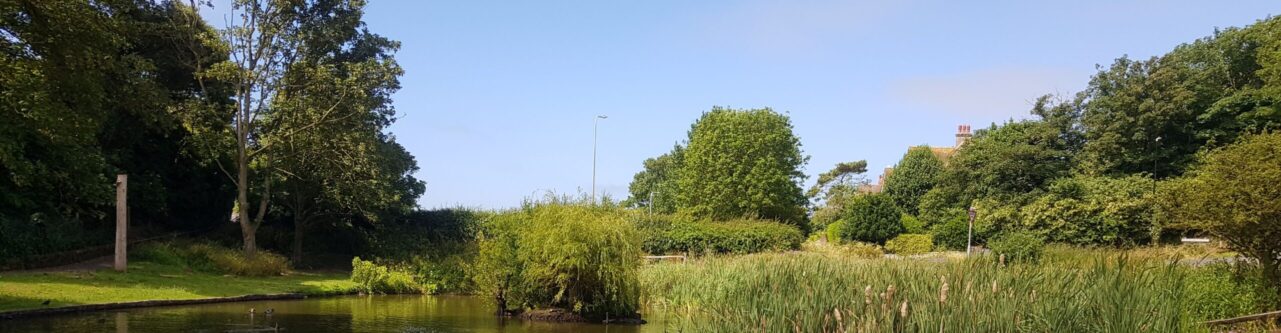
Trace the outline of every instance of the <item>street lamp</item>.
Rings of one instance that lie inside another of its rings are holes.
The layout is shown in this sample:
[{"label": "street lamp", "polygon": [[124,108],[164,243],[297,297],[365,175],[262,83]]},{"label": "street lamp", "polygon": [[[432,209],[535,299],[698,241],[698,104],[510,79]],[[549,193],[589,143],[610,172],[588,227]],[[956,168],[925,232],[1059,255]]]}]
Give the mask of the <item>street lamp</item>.
[{"label": "street lamp", "polygon": [[593,205],[597,204],[596,203],[596,173],[597,143],[597,133],[598,123],[600,119],[605,119],[609,118],[605,115],[598,115],[594,118],[593,135],[593,156],[592,183],[592,187],[591,200]]},{"label": "street lamp", "polygon": [[968,219],[969,217],[967,240],[967,249],[966,253],[968,257],[971,253],[973,245],[972,244],[973,227],[974,221],[976,217],[976,208],[972,206],[968,210]]}]

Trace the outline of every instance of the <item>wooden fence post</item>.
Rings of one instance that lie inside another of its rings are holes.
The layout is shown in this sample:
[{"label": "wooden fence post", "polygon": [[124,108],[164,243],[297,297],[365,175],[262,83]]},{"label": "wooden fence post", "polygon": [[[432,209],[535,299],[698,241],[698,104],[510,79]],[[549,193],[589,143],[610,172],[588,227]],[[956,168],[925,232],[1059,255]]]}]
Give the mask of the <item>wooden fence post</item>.
[{"label": "wooden fence post", "polygon": [[118,174],[116,182],[116,228],[114,258],[114,270],[125,273],[127,265],[127,233],[128,221],[127,198],[127,174]]}]

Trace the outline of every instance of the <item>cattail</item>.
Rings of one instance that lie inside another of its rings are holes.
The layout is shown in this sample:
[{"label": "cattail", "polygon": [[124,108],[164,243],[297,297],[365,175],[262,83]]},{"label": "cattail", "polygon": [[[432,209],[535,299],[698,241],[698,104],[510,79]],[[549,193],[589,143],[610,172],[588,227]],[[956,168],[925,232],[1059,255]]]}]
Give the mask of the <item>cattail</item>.
[{"label": "cattail", "polygon": [[902,318],[906,320],[909,316],[910,315],[909,304],[907,300],[904,300],[900,308],[900,313]]},{"label": "cattail", "polygon": [[865,305],[870,305],[872,302],[872,285],[867,285],[864,291],[865,301]]},{"label": "cattail", "polygon": [[1005,265],[1005,254],[1000,254],[999,257],[999,265],[1002,267],[1006,266]]},{"label": "cattail", "polygon": [[949,285],[945,278],[941,276],[941,287],[939,295],[939,303],[946,303],[947,298],[949,289]]},{"label": "cattail", "polygon": [[992,283],[992,291],[994,294],[998,292],[998,287],[997,280],[993,280]]},{"label": "cattail", "polygon": [[838,332],[846,332],[843,321],[841,313],[838,308],[834,308],[834,310]]},{"label": "cattail", "polygon": [[885,302],[893,304],[892,303],[896,289],[892,284],[887,287],[885,298]]}]

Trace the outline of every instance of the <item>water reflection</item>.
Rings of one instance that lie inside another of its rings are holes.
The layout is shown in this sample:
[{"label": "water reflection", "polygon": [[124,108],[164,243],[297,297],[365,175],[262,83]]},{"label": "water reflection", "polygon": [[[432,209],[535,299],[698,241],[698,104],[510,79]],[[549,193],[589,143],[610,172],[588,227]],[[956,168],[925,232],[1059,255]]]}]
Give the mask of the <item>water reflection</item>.
[{"label": "water reflection", "polygon": [[251,331],[279,327],[286,332],[593,332],[630,333],[663,332],[662,324],[653,314],[645,316],[652,324],[632,326],[531,322],[493,317],[490,305],[480,298],[465,296],[349,296],[300,300],[262,301],[135,309],[0,321],[0,332],[206,332]]}]

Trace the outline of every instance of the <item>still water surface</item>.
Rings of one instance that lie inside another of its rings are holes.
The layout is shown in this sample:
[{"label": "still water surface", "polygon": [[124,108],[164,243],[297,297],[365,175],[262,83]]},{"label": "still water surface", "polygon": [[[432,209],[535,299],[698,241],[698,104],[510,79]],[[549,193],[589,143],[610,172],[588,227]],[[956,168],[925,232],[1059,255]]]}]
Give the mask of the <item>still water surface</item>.
[{"label": "still water surface", "polygon": [[[646,314],[649,325],[614,325],[532,322],[515,319],[500,319],[492,315],[492,305],[481,298],[468,296],[345,296],[296,300],[262,301],[129,309],[13,320],[0,320],[0,332],[229,332],[246,332],[253,328],[281,327],[283,332],[578,332],[649,333],[663,331],[661,320],[654,315]],[[275,312],[269,316],[262,313],[269,308]],[[257,314],[249,315],[249,308],[254,308]]]}]

